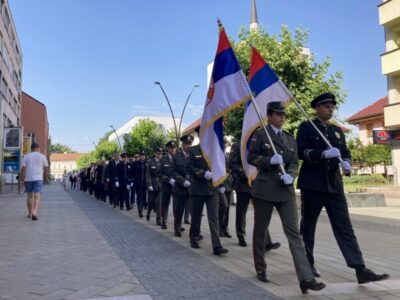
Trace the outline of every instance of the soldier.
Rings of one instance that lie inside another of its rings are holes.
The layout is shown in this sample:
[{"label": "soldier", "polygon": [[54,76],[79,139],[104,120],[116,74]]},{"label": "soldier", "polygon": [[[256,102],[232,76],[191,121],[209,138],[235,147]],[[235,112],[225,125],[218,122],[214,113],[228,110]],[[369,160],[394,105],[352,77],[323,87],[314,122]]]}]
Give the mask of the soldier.
[{"label": "soldier", "polygon": [[[133,207],[135,202],[135,188],[134,184],[131,185],[130,194],[130,206]],[[131,170],[133,167],[133,163],[137,160],[135,159],[139,159],[139,155],[137,153],[135,156],[130,158],[129,161],[129,162],[131,166]],[[133,177],[133,174],[132,175]]]},{"label": "soldier", "polygon": [[132,174],[131,165],[130,165],[128,160],[128,156],[125,152],[121,154],[122,160],[122,162],[117,165],[117,170],[119,186],[119,202],[120,210],[123,210],[124,202],[126,207],[128,211],[132,209],[129,199],[129,193],[131,188],[132,182]]},{"label": "soldier", "polygon": [[[328,215],[336,240],[348,266],[356,270],[356,276],[359,284],[390,278],[388,274],[379,274],[367,269],[352,226],[344,193],[343,184],[340,168],[346,173],[351,171],[351,153],[347,147],[344,134],[340,127],[334,125],[329,122],[333,115],[336,103],[335,96],[330,93],[325,93],[313,99],[310,106],[315,109],[316,118],[313,122],[329,141],[333,147],[329,149],[310,122],[304,122],[300,125],[297,136],[298,154],[303,161],[298,181],[298,187],[301,191],[302,211],[301,229],[308,259],[313,268],[314,275],[319,277],[320,273],[314,265],[314,258],[313,254],[315,230],[319,214],[324,206]],[[339,162],[340,157],[344,160]]]},{"label": "soldier", "polygon": [[207,207],[207,213],[211,236],[213,251],[213,255],[220,255],[228,253],[230,251],[222,246],[219,235],[218,212],[218,206],[219,202],[218,197],[218,189],[212,185],[212,174],[209,169],[199,145],[190,148],[189,157],[187,164],[187,168],[190,178],[191,186],[190,191],[192,207],[192,216],[189,237],[190,235],[190,244],[192,248],[200,248],[198,241],[201,239],[200,232],[201,218],[204,205],[205,203]]},{"label": "soldier", "polygon": [[118,180],[117,165],[119,162],[119,156],[118,154],[114,154],[108,164],[106,170],[106,181],[108,185],[108,188],[110,205],[114,207],[114,209],[117,205],[119,197],[118,196],[118,190],[119,184]]},{"label": "soldier", "polygon": [[132,170],[133,174],[135,191],[136,191],[137,204],[139,217],[142,218],[143,216],[143,209],[146,202],[146,195],[147,197],[146,188],[146,154],[144,150],[142,150],[139,154],[139,159],[134,162]]},{"label": "soldier", "polygon": [[185,206],[189,201],[189,188],[191,184],[189,180],[189,176],[187,170],[187,162],[189,158],[189,150],[193,141],[193,136],[189,135],[185,135],[180,138],[182,145],[182,150],[176,153],[173,158],[173,176],[175,183],[173,189],[173,204],[174,222],[174,226],[175,236],[181,237],[182,220],[184,213]]},{"label": "soldier", "polygon": [[[258,279],[264,282],[270,282],[266,273],[265,252],[265,232],[269,225],[274,206],[279,213],[285,234],[288,240],[290,249],[301,289],[304,295],[309,289],[314,290],[320,290],[324,288],[325,284],[316,281],[305,253],[298,227],[298,218],[293,181],[297,174],[298,166],[298,161],[295,140],[293,136],[282,130],[285,119],[285,111],[281,102],[270,102],[267,106],[268,127],[266,127],[277,151],[277,154],[274,153],[265,133],[263,130],[257,130],[248,155],[248,162],[258,168],[258,173],[253,185],[252,194],[254,210],[253,255]],[[285,173],[281,171],[280,166],[284,167]]]},{"label": "soldier", "polygon": [[[251,200],[251,187],[249,186],[248,179],[243,169],[240,151],[240,141],[238,141],[233,144],[231,148],[229,164],[232,174],[234,178],[234,187],[236,194],[237,199],[236,208],[236,218],[235,222],[236,234],[238,238],[238,242],[239,246],[243,247],[247,247],[247,243],[245,239],[246,233],[246,216],[250,200]],[[272,242],[270,234],[267,227],[265,235],[266,241],[265,240],[266,248],[267,252],[274,249],[278,249],[282,245],[278,242]]]},{"label": "soldier", "polygon": [[162,184],[162,188],[161,189],[162,193],[161,200],[161,214],[162,222],[161,229],[167,229],[167,224],[166,226],[168,216],[168,212],[174,184],[175,184],[175,180],[172,176],[173,166],[173,156],[175,155],[177,146],[175,141],[171,140],[166,144],[167,150],[167,154],[161,159],[160,180]]},{"label": "soldier", "polygon": [[150,214],[153,209],[156,213],[156,221],[157,225],[161,226],[161,217],[160,213],[161,207],[161,186],[159,180],[161,165],[161,161],[163,150],[162,148],[156,148],[155,153],[155,157],[149,160],[146,166],[146,183],[148,191],[148,202],[146,220],[150,222]]}]

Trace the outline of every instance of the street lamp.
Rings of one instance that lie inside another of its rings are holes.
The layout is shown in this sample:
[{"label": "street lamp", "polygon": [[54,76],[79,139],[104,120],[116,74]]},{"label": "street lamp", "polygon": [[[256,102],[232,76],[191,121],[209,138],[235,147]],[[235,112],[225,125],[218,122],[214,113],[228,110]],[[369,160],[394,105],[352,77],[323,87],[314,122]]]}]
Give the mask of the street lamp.
[{"label": "street lamp", "polygon": [[122,146],[118,135],[116,130],[113,125],[110,125],[110,126],[113,130],[117,138],[120,149],[121,153],[122,151]]},{"label": "street lamp", "polygon": [[174,124],[176,140],[178,144],[181,131],[181,127],[184,113],[189,100],[191,96],[195,89],[196,88],[200,86],[198,84],[194,85],[192,89],[187,98],[182,111],[180,120],[179,124],[179,128],[177,129],[175,118],[173,112],[170,102],[160,82],[156,81],[157,82],[153,82],[157,85],[159,85],[166,99],[170,109]]}]

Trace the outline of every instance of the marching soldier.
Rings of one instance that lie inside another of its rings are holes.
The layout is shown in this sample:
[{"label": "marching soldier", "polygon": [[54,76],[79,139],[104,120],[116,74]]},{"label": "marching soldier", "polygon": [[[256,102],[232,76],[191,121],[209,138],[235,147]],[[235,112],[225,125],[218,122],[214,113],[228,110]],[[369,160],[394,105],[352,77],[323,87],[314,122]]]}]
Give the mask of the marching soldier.
[{"label": "marching soldier", "polygon": [[114,208],[117,206],[119,197],[118,196],[118,190],[119,184],[118,180],[117,165],[119,161],[119,156],[118,154],[114,154],[108,164],[106,170],[106,181],[108,185],[108,189],[110,205],[114,207]]},{"label": "marching soldier", "polygon": [[117,166],[117,170],[119,186],[119,202],[120,210],[123,210],[124,204],[125,203],[126,208],[128,211],[132,209],[129,199],[129,193],[131,188],[132,182],[132,175],[131,164],[130,166],[128,159],[128,155],[125,153],[121,153],[122,161]]},{"label": "marching soldier", "polygon": [[198,241],[201,239],[200,232],[201,218],[204,205],[205,203],[207,207],[207,213],[211,236],[213,251],[213,255],[220,255],[228,253],[230,251],[222,246],[219,235],[218,212],[219,199],[218,198],[218,189],[212,185],[212,174],[209,169],[199,145],[190,148],[189,157],[187,164],[187,168],[190,178],[191,186],[190,191],[192,207],[192,216],[189,237],[190,235],[190,244],[192,248],[200,248]]},{"label": "marching soldier", "polygon": [[105,194],[106,174],[106,163],[104,159],[102,159],[100,163],[97,165],[95,173],[95,183],[97,198],[98,200],[102,200],[104,203],[106,200]]},{"label": "marching soldier", "polygon": [[134,162],[133,165],[132,171],[134,180],[134,185],[136,193],[138,212],[140,218],[144,217],[143,216],[143,209],[146,203],[146,198],[147,194],[146,189],[146,155],[145,151],[141,150],[139,154],[139,159]]},{"label": "marching soldier", "polygon": [[187,162],[189,158],[189,150],[193,141],[193,136],[189,135],[185,135],[180,138],[182,145],[182,150],[176,153],[173,158],[173,176],[175,183],[173,189],[173,204],[174,222],[174,226],[175,236],[181,237],[182,220],[184,213],[185,206],[189,201],[189,188],[191,184],[189,180],[189,176],[187,170]]},{"label": "marching soldier", "polygon": [[[134,184],[131,185],[130,194],[130,206],[133,207],[135,202],[135,188]],[[134,155],[136,156],[130,158],[129,160],[129,164],[130,164],[132,171],[133,169],[133,164],[137,159],[138,161],[138,155]],[[133,178],[132,176],[132,178],[133,181]],[[133,173],[132,175],[133,176]]]},{"label": "marching soldier", "polygon": [[[303,161],[298,181],[298,188],[301,189],[302,213],[301,229],[308,259],[313,269],[314,275],[319,277],[320,273],[314,265],[314,259],[313,252],[315,231],[319,215],[323,207],[326,209],[336,240],[348,266],[356,270],[356,276],[359,284],[390,278],[388,274],[377,274],[371,270],[367,269],[352,226],[344,193],[343,184],[340,168],[346,173],[351,171],[351,153],[347,147],[344,134],[340,127],[329,123],[335,109],[336,102],[334,94],[325,93],[313,99],[310,106],[315,109],[316,118],[313,122],[329,141],[333,147],[329,149],[310,122],[304,122],[300,125],[297,136],[298,154]],[[339,162],[340,156],[344,161]]]},{"label": "marching soldier", "polygon": [[[229,165],[232,172],[234,179],[234,189],[236,193],[237,200],[236,205],[236,217],[235,224],[236,234],[238,238],[238,242],[239,246],[243,247],[247,247],[247,243],[245,239],[246,233],[246,216],[248,208],[251,198],[251,187],[249,186],[248,179],[243,169],[240,151],[240,144],[241,146],[240,140],[232,144],[230,155]],[[266,251],[277,249],[282,245],[278,242],[272,242],[270,234],[268,228],[266,230],[265,237]]]},{"label": "marching soldier", "polygon": [[[265,133],[263,130],[257,130],[248,155],[248,162],[258,168],[258,173],[253,185],[252,193],[254,212],[253,253],[257,277],[260,281],[269,282],[269,279],[266,273],[265,252],[265,232],[269,225],[273,208],[276,208],[280,216],[284,231],[289,243],[289,247],[291,252],[302,292],[306,294],[309,289],[314,290],[320,290],[324,288],[325,284],[316,281],[305,253],[298,227],[298,219],[293,180],[297,174],[298,162],[295,140],[293,136],[282,130],[285,119],[285,112],[284,108],[280,102],[270,102],[267,106],[268,127],[266,127],[277,151],[277,154],[274,153]],[[283,166],[286,172],[284,175],[279,166]]]},{"label": "marching soldier", "polygon": [[156,213],[156,221],[157,225],[161,226],[161,216],[160,212],[161,208],[161,186],[159,180],[161,165],[161,161],[163,150],[162,148],[156,148],[155,157],[149,160],[146,167],[146,183],[148,191],[148,202],[146,220],[149,221],[150,219],[150,214],[153,209]]}]

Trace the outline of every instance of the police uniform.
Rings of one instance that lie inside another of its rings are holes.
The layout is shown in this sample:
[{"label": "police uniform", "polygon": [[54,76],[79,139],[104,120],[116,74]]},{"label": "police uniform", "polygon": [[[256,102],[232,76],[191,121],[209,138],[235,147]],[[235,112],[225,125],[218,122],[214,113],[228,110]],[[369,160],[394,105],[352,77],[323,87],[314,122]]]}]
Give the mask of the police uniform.
[{"label": "police uniform", "polygon": [[[167,224],[168,212],[173,191],[174,181],[172,174],[173,170],[173,156],[167,153],[161,160],[160,179],[162,184],[161,191],[162,192],[161,199],[161,217],[162,229],[167,229]],[[176,141],[169,141],[166,145],[167,148],[172,147],[176,147]]]},{"label": "police uniform", "polygon": [[[129,210],[131,209],[130,200],[129,198],[132,181],[132,172],[130,163],[127,161],[121,161],[117,166],[117,170],[119,186],[118,188],[119,190],[119,202],[120,210],[123,210],[124,204],[125,202],[126,209]],[[122,158],[126,158],[128,154],[124,153],[120,155]]]},{"label": "police uniform", "polygon": [[[297,136],[298,152],[299,158],[303,160],[298,180],[298,187],[301,191],[302,211],[301,230],[308,259],[314,270],[315,275],[319,275],[318,271],[314,266],[314,258],[313,254],[315,231],[318,218],[323,207],[326,209],[336,240],[348,266],[355,269],[360,283],[385,279],[390,276],[386,274],[378,275],[367,269],[352,226],[344,193],[342,177],[340,170],[338,157],[329,157],[325,151],[328,147],[309,121],[300,124]],[[344,134],[340,127],[328,123],[324,124],[316,118],[313,122],[322,133],[329,141],[333,147],[339,150],[341,158],[350,164],[351,154],[347,147]],[[314,109],[319,105],[328,102],[336,104],[335,96],[329,93],[325,93],[312,100],[311,105]]]},{"label": "police uniform", "polygon": [[[147,162],[146,171],[146,183],[148,191],[148,198],[147,213],[146,218],[149,222],[150,218],[150,214],[153,209],[156,213],[156,219],[157,225],[161,225],[161,185],[159,181],[160,172],[161,166],[161,160],[162,159],[158,160],[154,157]],[[155,152],[161,152],[162,154],[163,149],[158,147]]]},{"label": "police uniform", "polygon": [[[269,281],[266,275],[266,263],[264,258],[265,252],[265,232],[269,225],[274,206],[276,208],[280,216],[284,232],[288,240],[290,250],[293,258],[297,276],[302,287],[307,289],[311,288],[320,289],[326,286],[322,284],[318,287],[309,286],[311,284],[317,284],[306,256],[298,227],[298,216],[295,198],[295,193],[293,185],[293,179],[297,176],[298,168],[297,148],[294,137],[288,133],[280,129],[268,125],[266,128],[270,136],[278,154],[281,156],[288,181],[285,178],[277,163],[272,161],[275,156],[270,143],[263,129],[257,130],[248,155],[248,162],[258,168],[258,173],[252,185],[252,193],[254,213],[253,252],[255,267],[258,279],[262,281]],[[269,115],[275,112],[284,113],[284,108],[280,102],[272,102],[267,105]],[[304,286],[307,281],[307,287]]]},{"label": "police uniform", "polygon": [[119,186],[119,182],[117,185],[118,179],[117,166],[117,162],[113,157],[109,162],[106,169],[106,180],[108,184],[108,190],[110,205],[111,205],[115,208],[119,202],[118,191],[118,187],[115,185]]},{"label": "police uniform", "polygon": [[[175,236],[181,236],[182,220],[186,204],[189,203],[189,188],[191,184],[189,180],[189,175],[187,171],[187,162],[189,158],[189,152],[185,152],[183,149],[175,154],[173,158],[173,169],[172,173],[175,183],[173,189],[173,204],[174,222],[174,226]],[[182,143],[186,143],[191,144],[193,141],[193,136],[189,135],[185,135],[180,138]]]},{"label": "police uniform", "polygon": [[187,164],[187,168],[190,178],[191,184],[190,191],[192,207],[192,216],[189,236],[192,249],[193,248],[199,248],[199,244],[198,244],[200,233],[201,218],[204,205],[205,203],[207,207],[207,215],[210,229],[213,253],[217,255],[223,254],[229,252],[228,250],[222,247],[219,235],[218,210],[218,206],[219,202],[218,197],[218,189],[212,185],[209,168],[202,153],[200,146],[199,145],[190,148],[189,157]]},{"label": "police uniform", "polygon": [[[132,171],[137,203],[138,212],[140,217],[143,217],[143,207],[145,206],[146,202],[147,193],[146,182],[146,162],[140,159],[135,161],[132,165],[133,165]],[[142,151],[138,154],[143,157],[147,154],[143,151]]]}]

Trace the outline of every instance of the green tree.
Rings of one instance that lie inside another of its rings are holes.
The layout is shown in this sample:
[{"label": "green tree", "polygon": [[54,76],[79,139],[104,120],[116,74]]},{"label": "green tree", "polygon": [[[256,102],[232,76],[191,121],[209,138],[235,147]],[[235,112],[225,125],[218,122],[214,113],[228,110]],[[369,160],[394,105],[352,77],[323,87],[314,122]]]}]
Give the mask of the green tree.
[{"label": "green tree", "polygon": [[75,153],[77,152],[73,150],[69,147],[65,145],[58,143],[50,145],[49,153]]},{"label": "green tree", "polygon": [[99,144],[106,141],[108,142],[109,135],[110,136],[113,132],[113,130],[109,130],[111,131],[107,131],[104,135],[104,136],[99,139],[98,144]]},{"label": "green tree", "polygon": [[103,158],[107,160],[111,159],[111,156],[116,152],[118,152],[118,144],[115,142],[110,142],[107,140],[103,140],[103,141],[99,143],[96,147],[95,152],[95,157],[99,160],[103,159]]},{"label": "green tree", "polygon": [[125,138],[126,143],[125,145],[125,149],[128,154],[131,155],[138,153],[140,150],[144,150],[148,154],[153,153],[156,147],[162,147],[166,144],[167,140],[167,135],[161,127],[160,125],[153,121],[148,119],[143,119],[145,120],[140,120],[138,124],[133,127],[131,132],[129,138]]},{"label": "green tree", "polygon": [[[311,117],[314,111],[310,107],[310,101],[316,96],[324,92],[331,92],[335,94],[338,104],[343,104],[346,94],[342,87],[342,72],[331,72],[329,68],[331,64],[329,58],[325,58],[321,62],[317,62],[314,55],[306,56],[301,54],[302,47],[307,45],[308,37],[308,32],[297,28],[293,35],[286,26],[282,26],[279,35],[270,35],[262,28],[256,31],[254,30],[249,31],[244,27],[240,29],[238,41],[232,43],[236,54],[243,71],[247,74],[249,69],[250,45],[254,45],[284,83]],[[243,119],[243,106],[231,111],[227,116],[226,133],[234,136],[235,139],[240,139]],[[285,125],[285,129],[294,134],[299,125],[304,119],[304,118],[294,103],[290,103],[287,107],[287,120]]]},{"label": "green tree", "polygon": [[77,165],[78,169],[81,169],[87,167],[92,163],[96,162],[97,158],[96,157],[96,151],[92,151],[77,159]]}]

